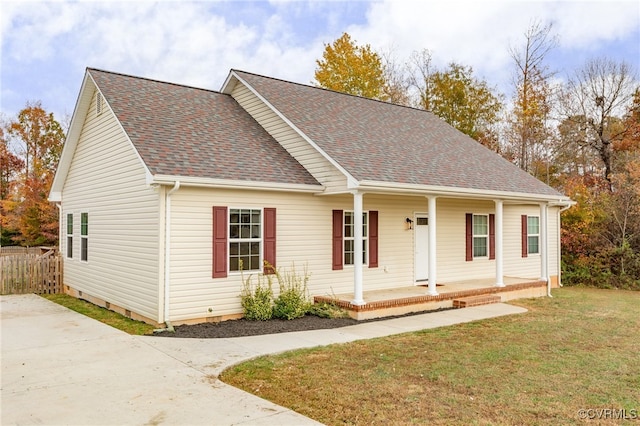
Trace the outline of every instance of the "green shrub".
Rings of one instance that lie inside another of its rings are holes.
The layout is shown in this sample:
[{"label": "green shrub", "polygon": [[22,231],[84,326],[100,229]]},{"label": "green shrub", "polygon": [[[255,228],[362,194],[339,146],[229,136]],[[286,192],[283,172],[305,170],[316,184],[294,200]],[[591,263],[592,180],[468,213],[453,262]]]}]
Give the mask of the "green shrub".
[{"label": "green shrub", "polygon": [[279,296],[274,300],[273,317],[277,318],[290,320],[304,316],[311,305],[309,301],[307,283],[308,285],[309,275],[306,269],[303,274],[298,274],[295,269],[295,265],[293,265],[290,271],[285,271],[281,273],[279,269],[275,271],[279,286]]},{"label": "green shrub", "polygon": [[242,274],[243,288],[241,295],[241,302],[244,312],[244,317],[249,320],[254,320],[263,321],[271,319],[273,314],[272,304],[273,302],[273,295],[271,277],[270,275],[265,276],[259,275],[255,289],[251,283],[251,275],[245,280]]}]

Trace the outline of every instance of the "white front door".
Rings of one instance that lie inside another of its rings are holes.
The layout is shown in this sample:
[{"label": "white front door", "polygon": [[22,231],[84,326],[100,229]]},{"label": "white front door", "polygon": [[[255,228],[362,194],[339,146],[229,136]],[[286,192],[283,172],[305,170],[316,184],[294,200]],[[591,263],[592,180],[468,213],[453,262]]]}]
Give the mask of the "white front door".
[{"label": "white front door", "polygon": [[424,285],[428,279],[429,276],[428,263],[429,235],[428,218],[426,214],[416,214],[414,225],[415,245],[415,261],[416,283],[420,285]]}]

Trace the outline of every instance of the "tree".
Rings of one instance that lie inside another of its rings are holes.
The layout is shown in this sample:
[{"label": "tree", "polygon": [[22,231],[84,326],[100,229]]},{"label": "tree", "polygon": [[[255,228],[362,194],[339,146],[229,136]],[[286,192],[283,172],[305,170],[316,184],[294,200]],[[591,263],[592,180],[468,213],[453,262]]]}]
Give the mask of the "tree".
[{"label": "tree", "polygon": [[[577,204],[565,213],[562,220],[563,246],[563,266],[567,283],[589,284],[601,287],[611,287],[640,289],[640,96],[636,93],[636,100],[629,108],[623,120],[619,120],[617,127],[626,129],[624,136],[612,144],[613,149],[614,171],[608,180],[600,173],[590,173],[584,169],[572,174],[565,181],[564,190]],[[575,138],[581,140],[586,132],[587,127],[579,128],[573,122],[567,121],[565,126],[576,128]]]},{"label": "tree", "polygon": [[348,33],[344,33],[339,39],[335,40],[333,44],[326,44],[322,59],[316,61],[315,79],[318,86],[328,89],[368,98],[387,101],[389,98],[382,59],[379,54],[373,51],[369,45],[359,46],[351,38]]},{"label": "tree", "polygon": [[384,94],[383,99],[387,101],[398,105],[411,106],[411,99],[409,91],[410,82],[406,78],[404,67],[400,65],[393,54],[392,49],[387,52],[382,53],[384,76],[385,84],[383,90]]},{"label": "tree", "polygon": [[552,107],[552,90],[550,81],[554,74],[545,64],[546,55],[558,44],[557,38],[552,35],[552,24],[543,25],[538,21],[534,21],[525,33],[525,42],[522,48],[509,47],[509,53],[515,64],[513,108],[509,115],[507,137],[517,165],[528,172],[533,172],[533,165],[548,154],[548,144],[551,134],[549,123],[549,117]]},{"label": "tree", "polygon": [[15,190],[19,175],[24,166],[24,162],[8,148],[8,141],[5,137],[4,127],[0,127],[0,246],[11,245],[11,238],[17,234],[16,230],[11,228],[8,223],[7,206]]},{"label": "tree", "polygon": [[497,124],[502,106],[500,97],[494,94],[485,81],[479,79],[473,76],[473,68],[451,62],[446,70],[434,72],[428,76],[424,86],[424,91],[421,95],[421,107],[432,112],[457,129],[475,139],[490,146],[492,141],[496,141],[492,129]]},{"label": "tree", "polygon": [[603,176],[611,184],[611,176],[614,171],[613,156],[613,147],[616,142],[621,140],[627,132],[626,124],[620,119],[631,102],[635,93],[638,89],[638,83],[629,65],[625,62],[616,62],[603,58],[590,60],[569,80],[563,90],[562,103],[562,109],[566,120],[574,122],[576,126],[584,130],[584,138],[575,142],[595,152],[602,162]]},{"label": "tree", "polygon": [[16,230],[18,234],[12,239],[21,244],[30,246],[56,243],[58,236],[58,216],[56,207],[47,200],[63,144],[64,134],[60,125],[54,118],[52,113],[47,113],[39,103],[27,103],[26,107],[20,111],[16,119],[9,122],[5,128],[7,134],[19,149],[16,154],[20,157],[22,167],[13,189],[3,201],[3,220],[8,228]]},{"label": "tree", "polygon": [[427,95],[433,92],[432,81],[431,77],[437,71],[433,65],[431,52],[426,49],[412,52],[407,65],[407,70],[408,74],[407,78],[409,87],[413,90],[413,97],[412,105],[417,108],[425,109],[424,105],[428,104]]}]

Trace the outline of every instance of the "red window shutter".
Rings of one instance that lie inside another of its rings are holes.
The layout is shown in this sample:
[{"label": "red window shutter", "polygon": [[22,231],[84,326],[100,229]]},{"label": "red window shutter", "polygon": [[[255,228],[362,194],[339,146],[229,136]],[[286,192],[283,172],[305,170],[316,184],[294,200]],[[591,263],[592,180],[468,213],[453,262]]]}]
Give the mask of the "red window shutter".
[{"label": "red window shutter", "polygon": [[369,243],[369,268],[378,267],[378,211],[369,211],[369,237],[368,235]]},{"label": "red window shutter", "polygon": [[333,210],[333,221],[332,244],[332,270],[343,270],[343,210]]},{"label": "red window shutter", "polygon": [[473,214],[467,212],[466,217],[466,245],[465,243],[466,251],[466,261],[473,261]]},{"label": "red window shutter", "polygon": [[528,257],[528,224],[527,215],[522,215],[521,218],[521,230],[522,238],[521,242],[522,248],[522,256],[523,258]]},{"label": "red window shutter", "polygon": [[213,272],[212,274],[213,278],[222,278],[227,277],[227,228],[227,206],[213,206]]},{"label": "red window shutter", "polygon": [[489,214],[489,258],[490,260],[495,259],[496,254],[495,251],[495,215],[493,214]]},{"label": "red window shutter", "polygon": [[271,266],[264,266],[263,274],[274,274],[276,266],[276,208],[264,208],[264,226],[263,230],[264,252],[264,261],[268,263]]}]

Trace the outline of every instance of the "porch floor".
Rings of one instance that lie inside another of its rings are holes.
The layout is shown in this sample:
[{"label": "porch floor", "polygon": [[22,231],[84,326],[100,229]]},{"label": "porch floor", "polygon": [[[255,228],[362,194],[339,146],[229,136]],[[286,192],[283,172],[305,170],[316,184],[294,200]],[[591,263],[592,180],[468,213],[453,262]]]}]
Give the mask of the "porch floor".
[{"label": "porch floor", "polygon": [[466,297],[494,294],[499,295],[502,302],[519,298],[546,296],[547,283],[536,279],[512,277],[504,277],[505,287],[495,287],[495,278],[467,280],[442,284],[436,286],[437,296],[428,295],[428,283],[416,285],[383,290],[363,291],[363,297],[365,301],[365,305],[353,305],[354,293],[346,293],[328,296],[314,296],[314,302],[328,302],[336,304],[346,310],[350,316],[356,319],[367,319],[406,314],[407,313],[434,310],[453,307],[453,300]]}]

